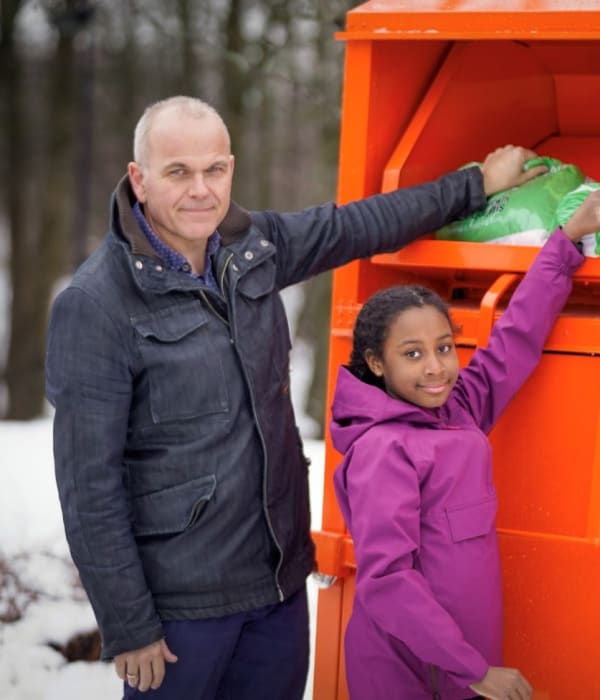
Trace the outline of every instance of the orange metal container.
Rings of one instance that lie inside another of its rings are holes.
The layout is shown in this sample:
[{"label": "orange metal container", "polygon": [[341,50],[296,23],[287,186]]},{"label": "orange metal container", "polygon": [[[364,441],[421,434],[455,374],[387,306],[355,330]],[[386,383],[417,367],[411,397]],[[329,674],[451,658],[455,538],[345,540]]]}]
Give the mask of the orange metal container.
[{"label": "orange metal container", "polygon": [[[589,177],[600,181],[600,0],[372,0],[349,12],[342,38],[346,43],[338,200],[342,202],[435,178],[504,144],[512,142],[578,165]],[[596,671],[600,635],[600,259],[589,258],[577,274],[573,294],[547,342],[541,364],[491,434],[495,457],[495,477],[500,503],[498,525],[504,576],[506,664],[520,668],[535,687],[535,700],[600,700],[600,674]],[[329,398],[339,365],[348,362],[353,319],[364,300],[382,286],[415,281],[433,287],[449,301],[458,326],[461,361],[465,362],[476,346],[486,343],[492,324],[537,251],[533,249],[424,239],[397,253],[355,262],[335,272],[330,337]],[[334,585],[319,593],[314,700],[345,700],[348,696],[344,678],[343,633],[352,606],[355,564],[352,545],[335,500],[331,476],[340,459],[327,437],[322,532],[314,532],[319,571],[338,577]]]}]

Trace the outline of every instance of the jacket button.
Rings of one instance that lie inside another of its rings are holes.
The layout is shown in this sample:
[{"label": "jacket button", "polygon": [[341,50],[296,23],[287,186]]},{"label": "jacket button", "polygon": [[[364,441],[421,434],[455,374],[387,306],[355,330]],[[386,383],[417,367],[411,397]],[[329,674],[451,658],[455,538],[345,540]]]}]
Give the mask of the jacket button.
[{"label": "jacket button", "polygon": [[143,268],[143,264],[141,261],[137,260],[135,263],[135,267],[139,270],[142,270]]},{"label": "jacket button", "polygon": [[156,264],[155,269],[157,272],[161,272],[163,271],[163,267],[161,265],[157,265]]},{"label": "jacket button", "polygon": [[254,254],[250,251],[246,251],[244,254],[244,258],[247,260],[251,260],[254,258]]},{"label": "jacket button", "polygon": [[263,247],[267,247],[269,244],[269,242],[265,239],[261,239],[260,241],[260,245]]}]

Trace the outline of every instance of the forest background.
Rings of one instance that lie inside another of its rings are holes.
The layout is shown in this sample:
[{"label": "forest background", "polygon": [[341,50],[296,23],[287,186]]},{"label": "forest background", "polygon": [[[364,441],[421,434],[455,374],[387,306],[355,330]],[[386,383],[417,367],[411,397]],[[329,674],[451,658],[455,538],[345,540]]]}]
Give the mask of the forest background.
[{"label": "forest background", "polygon": [[[110,195],[131,157],[133,128],[143,109],[151,102],[177,93],[198,96],[216,106],[230,128],[236,163],[233,198],[248,209],[293,210],[335,199],[344,43],[334,39],[335,32],[343,28],[347,10],[360,3],[349,0],[37,0],[0,0],[0,286],[0,388],[0,419],[27,421],[44,414],[44,357],[47,316],[51,300],[81,262],[92,252],[106,232]],[[330,289],[330,276],[325,273],[302,285],[295,332],[312,356],[312,378],[306,392],[306,412],[315,422],[318,437],[323,425]]]}]

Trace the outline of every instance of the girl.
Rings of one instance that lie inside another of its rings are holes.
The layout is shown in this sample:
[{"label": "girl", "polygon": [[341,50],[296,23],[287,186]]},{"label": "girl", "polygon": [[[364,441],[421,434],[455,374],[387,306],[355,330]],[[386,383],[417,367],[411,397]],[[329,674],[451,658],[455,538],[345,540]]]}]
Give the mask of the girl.
[{"label": "girl", "polygon": [[345,640],[347,678],[351,700],[463,700],[480,694],[493,700],[524,700],[531,697],[532,688],[518,670],[502,667],[501,649],[502,635],[501,578],[495,525],[496,502],[488,434],[506,406],[536,366],[549,331],[570,293],[572,275],[585,259],[574,244],[585,234],[600,228],[600,193],[593,193],[583,203],[561,230],[557,229],[539,253],[492,332],[488,348],[477,349],[467,367],[460,371],[453,339],[453,327],[446,304],[433,292],[418,286],[395,287],[378,292],[365,303],[356,321],[350,365],[339,370],[332,409],[332,439],[345,458],[334,474],[336,494],[354,543],[357,566],[356,592]]}]

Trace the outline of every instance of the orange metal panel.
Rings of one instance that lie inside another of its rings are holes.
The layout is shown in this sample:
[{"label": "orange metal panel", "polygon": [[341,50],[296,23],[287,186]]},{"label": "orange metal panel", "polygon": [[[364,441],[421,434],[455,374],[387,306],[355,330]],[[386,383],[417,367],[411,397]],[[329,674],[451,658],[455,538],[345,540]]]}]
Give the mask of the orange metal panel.
[{"label": "orange metal panel", "polygon": [[[551,155],[567,163],[576,163],[587,176],[597,181],[600,181],[600,159],[597,157],[600,152],[600,139],[587,137],[551,137],[536,147],[537,151],[542,154]],[[600,92],[597,92],[596,97],[600,96]]]},{"label": "orange metal panel", "polygon": [[339,692],[339,685],[344,685],[343,662],[343,633],[345,626],[342,622],[343,597],[345,580],[339,580],[334,585],[327,589],[319,591],[318,612],[316,627],[316,642],[314,668],[313,700],[328,700],[341,699]]},{"label": "orange metal panel", "polygon": [[594,543],[597,548],[600,548],[600,412],[599,410],[594,437],[593,464],[590,489],[590,497],[589,502],[587,532],[588,538]]},{"label": "orange metal panel", "polygon": [[535,687],[534,699],[565,700],[575,698],[600,699],[600,677],[596,669],[595,653],[600,647],[600,597],[597,592],[600,579],[600,550],[597,544],[531,535],[506,534],[500,531],[500,546],[504,573],[505,623],[505,650],[506,664],[520,667]]},{"label": "orange metal panel", "polygon": [[[529,267],[538,251],[536,247],[449,241],[436,241],[429,239],[420,239],[396,252],[373,256],[371,262],[376,264],[401,268],[403,272],[416,268],[431,271],[438,269],[447,275],[453,270],[462,272],[466,276],[471,271],[477,270],[495,273],[502,272],[515,272],[524,273]],[[576,273],[574,279],[591,282],[600,280],[600,258],[587,258],[583,265]]]},{"label": "orange metal panel", "polygon": [[[379,191],[381,180],[381,172],[390,155],[391,148],[405,128],[448,48],[448,43],[436,42],[425,45],[421,42],[407,42],[373,46],[372,42],[359,41],[346,44],[345,75],[352,75],[352,80],[345,81],[342,108],[344,114],[352,114],[351,118],[342,120],[340,139],[340,172],[338,190],[338,201],[345,202]],[[402,92],[398,91],[398,65],[411,64],[411,70],[403,74]]]},{"label": "orange metal panel", "polygon": [[[600,390],[600,358],[592,355],[570,355],[559,353],[547,353],[523,391],[514,399],[509,410],[491,434],[495,463],[495,479],[500,505],[497,522],[498,527],[518,531],[588,539],[591,543],[597,538],[598,524],[598,418]],[[556,576],[552,566],[544,572],[550,576]]]},{"label": "orange metal panel", "polygon": [[347,15],[346,31],[342,35],[345,39],[369,38],[381,40],[396,40],[406,37],[423,41],[448,38],[457,39],[481,38],[486,39],[595,39],[600,38],[600,3],[596,0],[443,0],[372,0],[350,11]]},{"label": "orange metal panel", "polygon": [[597,126],[600,121],[600,101],[597,97],[600,93],[600,75],[574,74],[576,75],[557,75],[554,80],[557,93],[559,127],[560,133],[572,136],[584,136],[597,131]]}]

